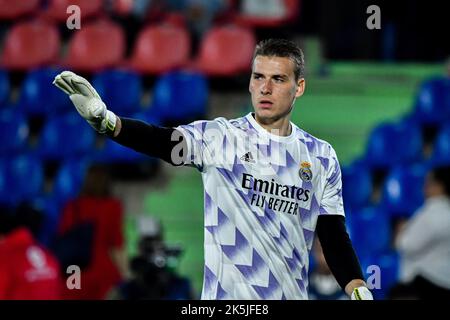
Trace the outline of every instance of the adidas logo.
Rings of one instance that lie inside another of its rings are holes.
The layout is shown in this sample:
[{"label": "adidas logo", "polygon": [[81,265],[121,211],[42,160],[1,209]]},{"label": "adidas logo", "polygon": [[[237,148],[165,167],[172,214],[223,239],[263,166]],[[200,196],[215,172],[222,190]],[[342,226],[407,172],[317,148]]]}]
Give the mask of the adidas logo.
[{"label": "adidas logo", "polygon": [[239,159],[246,162],[255,163],[256,161],[254,160],[252,155],[251,152],[248,152],[246,153]]}]

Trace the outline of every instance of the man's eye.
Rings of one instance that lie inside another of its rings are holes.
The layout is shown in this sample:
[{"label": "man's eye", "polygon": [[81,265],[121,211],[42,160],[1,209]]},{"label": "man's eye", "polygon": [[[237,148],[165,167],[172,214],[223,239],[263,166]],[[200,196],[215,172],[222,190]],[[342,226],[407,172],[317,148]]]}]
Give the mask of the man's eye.
[{"label": "man's eye", "polygon": [[262,78],[261,75],[254,75],[253,78],[256,79],[261,79]]},{"label": "man's eye", "polygon": [[275,78],[275,81],[278,82],[284,82],[284,79],[282,78]]}]

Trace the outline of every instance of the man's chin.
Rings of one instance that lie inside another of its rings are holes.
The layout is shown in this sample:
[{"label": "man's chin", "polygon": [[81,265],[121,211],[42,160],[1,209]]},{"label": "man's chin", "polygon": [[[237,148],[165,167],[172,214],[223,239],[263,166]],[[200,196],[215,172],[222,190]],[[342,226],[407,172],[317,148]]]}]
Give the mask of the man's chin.
[{"label": "man's chin", "polygon": [[264,123],[269,123],[278,118],[276,112],[273,111],[275,110],[269,109],[256,109],[255,112],[256,116],[258,120]]}]

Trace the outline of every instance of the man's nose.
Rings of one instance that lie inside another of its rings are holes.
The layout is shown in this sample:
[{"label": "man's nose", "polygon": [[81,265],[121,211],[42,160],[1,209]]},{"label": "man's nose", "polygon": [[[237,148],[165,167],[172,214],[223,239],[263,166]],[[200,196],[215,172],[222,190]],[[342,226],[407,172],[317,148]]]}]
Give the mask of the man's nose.
[{"label": "man's nose", "polygon": [[272,93],[272,87],[270,81],[271,80],[266,80],[268,81],[264,81],[261,87],[261,94],[266,95],[268,95]]}]

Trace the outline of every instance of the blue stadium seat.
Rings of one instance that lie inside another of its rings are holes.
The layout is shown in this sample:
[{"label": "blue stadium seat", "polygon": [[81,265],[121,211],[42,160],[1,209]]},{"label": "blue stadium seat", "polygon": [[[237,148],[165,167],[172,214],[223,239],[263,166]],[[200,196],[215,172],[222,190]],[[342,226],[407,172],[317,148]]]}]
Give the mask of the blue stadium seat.
[{"label": "blue stadium seat", "polygon": [[59,160],[83,156],[95,151],[96,132],[88,125],[86,121],[75,112],[71,112],[60,117],[52,117],[46,122],[42,131],[39,142],[37,152],[44,160]]},{"label": "blue stadium seat", "polygon": [[132,113],[140,111],[141,107],[141,98],[143,90],[140,76],[134,72],[119,70],[109,70],[96,74],[93,79],[93,84],[101,97],[110,110],[124,116],[130,116]]},{"label": "blue stadium seat", "polygon": [[103,148],[99,150],[99,151],[95,158],[96,161],[106,163],[130,163],[137,162],[141,160],[150,159],[150,158],[129,148],[125,147],[114,141],[110,139],[106,139]]},{"label": "blue stadium seat", "polygon": [[442,123],[450,119],[450,78],[437,77],[425,81],[421,86],[417,94],[414,109],[415,116],[421,123],[430,124],[437,124]]},{"label": "blue stadium seat", "polygon": [[7,175],[6,161],[4,158],[0,158],[0,205],[5,204],[8,202],[9,194],[6,173]]},{"label": "blue stadium seat", "polygon": [[443,126],[435,138],[433,152],[431,161],[436,165],[450,165],[450,124],[446,124],[448,125]]},{"label": "blue stadium seat", "polygon": [[6,203],[11,205],[15,205],[22,201],[29,201],[43,192],[44,176],[44,171],[42,163],[34,156],[24,154],[10,158],[3,159],[2,161],[0,172],[3,176],[0,183],[0,189],[4,189],[0,193],[0,202]]},{"label": "blue stadium seat", "polygon": [[209,91],[206,78],[202,74],[193,72],[182,71],[168,73],[162,76],[157,81],[154,88],[153,101],[148,113],[164,122],[171,121],[193,120],[197,117],[205,116]]},{"label": "blue stadium seat", "polygon": [[19,152],[26,150],[28,140],[29,132],[27,121],[25,117],[22,113],[10,109],[0,110],[0,135],[1,139],[0,148],[0,155],[10,155]]},{"label": "blue stadium seat", "polygon": [[77,196],[81,190],[87,170],[89,162],[88,158],[83,158],[79,159],[70,159],[62,163],[58,170],[54,179],[52,196],[53,196],[55,202],[62,206],[66,203],[66,201]]},{"label": "blue stadium seat", "polygon": [[347,214],[347,222],[351,239],[358,256],[364,257],[372,255],[375,253],[384,251],[390,246],[391,230],[390,218],[386,212],[379,207],[370,206],[363,209],[352,211]]},{"label": "blue stadium seat", "polygon": [[22,84],[21,91],[18,103],[18,107],[24,112],[31,115],[36,115],[45,116],[70,111],[74,109],[70,99],[68,99],[66,94],[57,88],[52,84],[54,77],[62,70],[47,68],[31,70],[26,76]]},{"label": "blue stadium seat", "polygon": [[33,207],[41,211],[43,215],[43,219],[39,234],[38,233],[37,237],[40,243],[46,246],[50,244],[52,239],[56,234],[62,211],[62,207],[52,196],[39,196],[32,201]]},{"label": "blue stadium seat", "polygon": [[412,163],[423,160],[423,140],[421,128],[419,124],[415,121],[411,119],[406,118],[401,121],[395,124],[395,138],[396,151],[395,156],[396,164]]},{"label": "blue stadium seat", "polygon": [[396,167],[391,170],[386,178],[383,190],[382,202],[385,209],[394,217],[409,217],[424,203],[424,197],[423,190],[425,177],[428,170],[426,164],[415,164],[417,165]]},{"label": "blue stadium seat", "polygon": [[2,106],[8,103],[9,96],[10,92],[10,84],[8,74],[5,70],[0,70],[0,106]]},{"label": "blue stadium seat", "polygon": [[342,182],[343,184],[342,188],[343,194],[344,205],[346,209],[357,209],[369,205],[370,197],[372,193],[372,179],[371,174],[369,170],[366,166],[359,164],[353,164],[343,168]]},{"label": "blue stadium seat", "polygon": [[375,128],[370,135],[365,156],[365,160],[371,167],[378,168],[382,168],[386,169],[397,164],[411,163],[422,159],[422,155],[423,141],[420,127],[412,121],[405,120],[395,124],[387,123],[382,123]]},{"label": "blue stadium seat", "polygon": [[393,157],[397,150],[394,142],[395,136],[395,130],[393,124],[383,123],[374,128],[369,137],[366,149],[365,156],[365,161],[372,167],[377,167],[386,168],[392,165],[396,161]]},{"label": "blue stadium seat", "polygon": [[397,252],[393,250],[386,250],[386,251],[368,256],[361,259],[361,265],[365,274],[368,286],[374,286],[372,290],[375,299],[378,300],[386,299],[390,289],[399,281],[399,256]]}]

